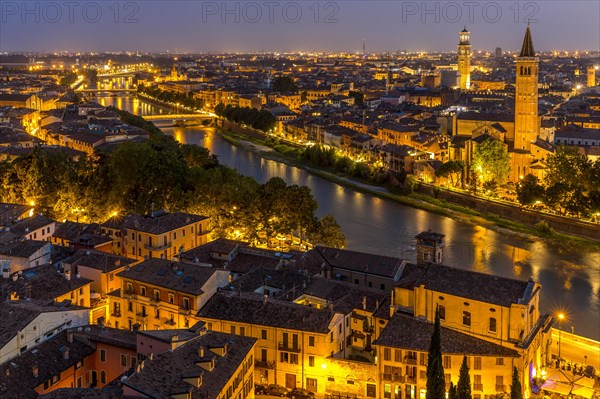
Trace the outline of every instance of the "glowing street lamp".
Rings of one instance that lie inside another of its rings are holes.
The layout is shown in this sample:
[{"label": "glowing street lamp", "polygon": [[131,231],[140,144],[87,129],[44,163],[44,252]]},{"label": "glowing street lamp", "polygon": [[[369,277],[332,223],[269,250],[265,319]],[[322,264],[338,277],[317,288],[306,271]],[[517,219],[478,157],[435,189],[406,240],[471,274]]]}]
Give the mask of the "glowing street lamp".
[{"label": "glowing street lamp", "polygon": [[562,312],[557,315],[559,320],[559,331],[558,350],[558,354],[559,366],[560,368],[561,354],[561,336],[562,326],[562,322],[565,318],[565,314]]}]

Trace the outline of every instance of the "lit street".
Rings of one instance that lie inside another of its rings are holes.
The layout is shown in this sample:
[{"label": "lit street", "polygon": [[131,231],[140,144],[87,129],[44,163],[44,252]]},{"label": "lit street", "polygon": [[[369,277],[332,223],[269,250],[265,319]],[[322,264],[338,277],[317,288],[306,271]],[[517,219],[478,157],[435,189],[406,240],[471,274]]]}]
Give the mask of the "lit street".
[{"label": "lit street", "polygon": [[[562,331],[560,334],[560,346],[561,358],[562,358],[569,362],[575,362],[587,365],[592,365],[596,370],[600,369],[600,343],[580,336],[574,335],[569,332]],[[559,340],[559,330],[555,328],[552,332],[552,338],[551,355],[556,355],[558,358]]]}]

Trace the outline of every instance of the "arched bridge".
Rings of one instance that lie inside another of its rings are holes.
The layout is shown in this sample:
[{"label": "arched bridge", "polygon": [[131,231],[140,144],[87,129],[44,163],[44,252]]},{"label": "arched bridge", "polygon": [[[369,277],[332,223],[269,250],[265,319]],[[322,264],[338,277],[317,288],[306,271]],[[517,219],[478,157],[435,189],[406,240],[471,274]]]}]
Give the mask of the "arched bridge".
[{"label": "arched bridge", "polygon": [[170,114],[148,115],[143,115],[143,118],[150,121],[171,120],[197,120],[212,119],[215,117],[210,114],[204,114],[197,113],[193,114]]}]

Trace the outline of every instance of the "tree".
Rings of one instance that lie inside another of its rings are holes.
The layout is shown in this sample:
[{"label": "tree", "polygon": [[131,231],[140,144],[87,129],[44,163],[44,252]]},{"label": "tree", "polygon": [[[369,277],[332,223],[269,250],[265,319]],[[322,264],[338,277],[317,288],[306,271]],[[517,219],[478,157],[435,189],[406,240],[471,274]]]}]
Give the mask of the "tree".
[{"label": "tree", "polygon": [[[464,169],[464,165],[462,161],[448,161],[440,166],[435,173],[436,177],[449,178],[452,186],[456,186],[461,180],[461,177]],[[456,183],[454,182],[456,177]]]},{"label": "tree", "polygon": [[320,245],[338,248],[344,248],[347,244],[346,238],[339,225],[333,216],[327,215],[321,219],[314,225],[309,234],[309,240],[315,245]]},{"label": "tree", "polygon": [[349,97],[353,97],[355,100],[355,105],[359,106],[363,105],[364,101],[364,97],[365,97],[364,93],[363,93],[359,91],[349,91],[348,95]]},{"label": "tree", "polygon": [[575,184],[586,184],[589,177],[589,172],[592,167],[592,164],[585,155],[579,153],[578,147],[559,145],[553,155],[549,156],[546,162],[547,165],[545,183],[549,186],[559,183],[570,185]]},{"label": "tree", "polygon": [[448,399],[457,399],[457,389],[456,385],[453,384],[451,380],[450,383],[450,387],[448,393]]},{"label": "tree", "polygon": [[427,388],[426,399],[445,399],[445,385],[444,372],[442,360],[441,343],[441,331],[440,324],[439,309],[436,308],[434,330],[432,335],[428,354],[427,375]]},{"label": "tree", "polygon": [[507,179],[511,171],[510,161],[510,157],[504,144],[498,140],[492,139],[487,139],[477,146],[473,158],[473,170],[477,175],[481,183],[485,183],[490,181],[494,181],[498,184],[503,184]]},{"label": "tree", "polygon": [[467,362],[467,357],[464,355],[462,364],[460,368],[458,384],[457,385],[457,399],[472,399],[471,390],[471,385],[470,381],[469,368]]},{"label": "tree", "polygon": [[540,183],[538,178],[531,174],[527,174],[517,185],[516,190],[517,194],[517,198],[520,204],[524,206],[528,206],[538,201],[542,201],[544,197],[545,192],[544,188]]},{"label": "tree", "polygon": [[273,90],[277,91],[281,93],[295,93],[298,91],[298,87],[292,78],[288,76],[282,76],[276,78],[273,82],[272,86]]},{"label": "tree", "polygon": [[517,368],[516,365],[513,369],[513,373],[511,385],[510,399],[523,399],[522,389],[521,384],[519,377],[519,373]]}]

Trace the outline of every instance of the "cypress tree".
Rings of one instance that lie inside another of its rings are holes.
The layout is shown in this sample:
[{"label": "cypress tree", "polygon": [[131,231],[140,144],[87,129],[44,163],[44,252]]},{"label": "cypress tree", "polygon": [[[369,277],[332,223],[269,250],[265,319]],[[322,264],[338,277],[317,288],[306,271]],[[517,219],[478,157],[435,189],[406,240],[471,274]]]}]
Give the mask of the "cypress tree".
[{"label": "cypress tree", "polygon": [[457,389],[456,385],[453,384],[451,380],[450,385],[448,399],[457,399]]},{"label": "cypress tree", "polygon": [[517,367],[514,367],[513,372],[510,395],[511,399],[523,399],[522,389],[521,384],[519,377],[519,373]]},{"label": "cypress tree", "polygon": [[460,370],[459,378],[456,390],[457,390],[457,399],[472,399],[471,390],[471,385],[470,381],[469,368],[467,362],[467,357],[464,355],[462,364]]},{"label": "cypress tree", "polygon": [[432,336],[428,354],[427,375],[427,388],[426,399],[445,399],[445,385],[443,363],[442,364],[440,321],[438,308],[436,309],[434,329]]}]

